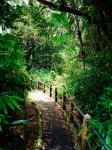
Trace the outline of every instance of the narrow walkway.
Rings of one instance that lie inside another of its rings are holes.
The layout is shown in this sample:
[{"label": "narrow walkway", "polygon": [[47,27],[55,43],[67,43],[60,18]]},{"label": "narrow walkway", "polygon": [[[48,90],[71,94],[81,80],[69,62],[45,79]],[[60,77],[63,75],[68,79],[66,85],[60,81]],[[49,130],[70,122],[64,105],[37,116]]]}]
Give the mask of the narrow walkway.
[{"label": "narrow walkway", "polygon": [[29,96],[30,96],[30,99],[37,104],[38,110],[39,108],[41,112],[42,110],[42,120],[43,124],[42,125],[43,133],[43,137],[45,150],[76,150],[78,149],[73,146],[76,145],[73,141],[72,134],[66,122],[62,113],[56,105],[54,101],[47,95],[40,91],[34,90],[36,91],[32,91]]}]

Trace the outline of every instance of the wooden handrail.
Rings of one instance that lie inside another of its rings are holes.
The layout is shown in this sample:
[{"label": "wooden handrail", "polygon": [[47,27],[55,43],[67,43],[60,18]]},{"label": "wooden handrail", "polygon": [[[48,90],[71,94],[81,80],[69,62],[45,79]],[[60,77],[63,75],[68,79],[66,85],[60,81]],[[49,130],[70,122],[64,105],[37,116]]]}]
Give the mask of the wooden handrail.
[{"label": "wooden handrail", "polygon": [[[82,136],[81,134],[82,143],[81,150],[86,150],[86,147],[88,143],[87,142],[87,134],[89,130],[88,127],[88,120],[92,119],[90,118],[92,117],[88,114],[85,115],[75,103],[73,100],[74,99],[73,97],[71,101],[70,98],[67,97],[65,92],[63,92],[63,95],[61,100],[58,96],[58,90],[55,86],[55,89],[53,90],[53,86],[51,85],[46,84],[43,82],[38,82],[38,90],[42,89],[45,94],[46,90],[47,92],[46,87],[49,88],[49,94],[51,98],[53,96],[53,92],[54,90],[54,96],[55,102],[61,101],[62,99],[62,108],[66,113],[67,105],[69,105],[65,103],[69,102],[70,104],[69,116],[69,120],[72,124],[73,123],[75,122],[74,115],[74,110],[75,112],[74,107],[77,110],[82,117],[83,118],[82,125]],[[105,140],[100,137],[100,136],[94,128],[91,128],[93,131],[97,136],[105,148],[107,150],[111,150],[110,146],[108,145],[104,142]],[[40,85],[41,84],[43,85]],[[68,100],[70,101],[67,101]]]}]

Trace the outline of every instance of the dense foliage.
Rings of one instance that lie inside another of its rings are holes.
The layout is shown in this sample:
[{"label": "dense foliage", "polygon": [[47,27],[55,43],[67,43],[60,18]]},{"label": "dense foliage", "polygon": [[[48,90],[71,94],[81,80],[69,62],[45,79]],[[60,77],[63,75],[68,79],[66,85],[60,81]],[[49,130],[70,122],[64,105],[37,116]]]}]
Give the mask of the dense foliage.
[{"label": "dense foliage", "polygon": [[[61,46],[61,49],[57,55],[60,59],[55,61],[52,65],[51,72],[46,73],[46,71],[39,70],[39,73],[41,79],[47,82],[51,82],[55,85],[60,89],[60,93],[64,90],[69,95],[74,95],[76,100],[80,106],[84,113],[90,113],[94,119],[91,121],[90,126],[96,128],[99,133],[105,140],[106,144],[112,145],[111,140],[112,142],[111,136],[112,138],[111,131],[112,127],[111,122],[112,124],[111,116],[112,112],[111,111],[112,100],[111,96],[112,92],[111,84],[112,80],[112,53],[111,46],[112,48],[111,41],[111,15],[112,11],[111,7],[112,3],[109,1],[104,1],[102,2],[97,0],[96,2],[90,1],[77,1],[79,2],[71,1],[58,1],[54,3],[51,1],[48,2],[39,0],[42,3],[48,6],[52,9],[56,10],[61,11],[61,13],[57,12],[51,11],[50,21],[54,24],[55,30],[55,34],[53,34],[52,40],[54,44]],[[93,149],[97,149],[97,143],[96,146],[93,145]],[[69,12],[69,14],[66,14],[62,12]],[[78,16],[84,17],[82,18]]]},{"label": "dense foliage", "polygon": [[[37,80],[38,79],[54,85],[58,87],[60,93],[65,90],[68,96],[75,96],[75,99],[83,112],[91,115],[93,119],[90,124],[90,126],[94,127],[105,140],[106,144],[112,145],[112,96],[112,84],[111,86],[112,78],[112,43],[111,45],[112,37],[112,2],[109,0],[95,0],[97,1],[89,0],[88,1],[82,0],[57,0],[53,1],[41,0],[37,0],[38,2],[30,0],[28,4],[16,2],[9,3],[8,1],[2,0],[0,3],[0,13],[4,13],[0,17],[0,24],[3,30],[2,34],[0,36],[0,86],[1,84],[0,93],[0,101],[1,121],[4,122],[3,116],[7,114],[7,107],[13,110],[20,107],[19,106],[17,101],[24,97],[23,96],[24,90],[30,88],[30,78],[32,78],[32,82],[36,84]],[[6,30],[10,28],[10,34],[5,34]],[[102,145],[102,150],[104,149]]]},{"label": "dense foliage", "polygon": [[[12,26],[16,16],[15,11],[17,14],[18,8],[15,8],[14,12],[14,18],[12,15],[12,11],[13,9],[11,5],[4,1],[2,6],[0,3],[0,7],[6,12],[1,16],[1,27],[5,27],[3,30],[2,34],[0,34],[0,129],[2,132],[3,123],[8,124],[7,120],[8,116],[12,116],[17,109],[20,109],[20,103],[21,105],[24,101],[24,91],[30,87],[30,76],[26,69],[24,57],[24,52],[21,48],[20,42],[19,38],[14,35],[10,34],[8,34],[5,30],[5,28],[12,27]],[[6,24],[9,23],[7,19],[11,20],[10,21],[10,24]]]}]

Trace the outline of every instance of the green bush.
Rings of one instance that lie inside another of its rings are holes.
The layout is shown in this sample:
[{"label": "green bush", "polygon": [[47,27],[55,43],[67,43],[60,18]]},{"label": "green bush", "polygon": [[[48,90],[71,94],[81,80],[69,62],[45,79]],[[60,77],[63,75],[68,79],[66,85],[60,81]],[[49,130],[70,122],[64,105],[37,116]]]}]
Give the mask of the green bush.
[{"label": "green bush", "polygon": [[6,116],[9,115],[10,109],[13,111],[16,111],[16,109],[20,109],[20,101],[24,101],[22,100],[24,97],[24,91],[30,87],[30,76],[28,72],[26,71],[24,59],[24,55],[23,51],[20,47],[20,43],[18,38],[14,36],[9,34],[4,34],[6,35],[0,35],[0,129],[1,131],[1,126],[5,123],[7,123],[7,121],[5,121]]}]

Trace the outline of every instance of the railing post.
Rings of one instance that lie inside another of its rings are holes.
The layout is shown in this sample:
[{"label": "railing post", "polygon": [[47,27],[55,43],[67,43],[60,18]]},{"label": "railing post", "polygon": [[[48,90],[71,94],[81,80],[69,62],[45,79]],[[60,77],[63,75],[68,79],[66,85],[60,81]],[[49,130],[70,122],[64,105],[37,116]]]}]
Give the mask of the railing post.
[{"label": "railing post", "polygon": [[52,97],[52,85],[50,85],[50,97]]},{"label": "railing post", "polygon": [[55,88],[55,102],[57,102],[57,88]]},{"label": "railing post", "polygon": [[87,115],[84,115],[82,127],[82,135],[81,133],[82,143],[81,150],[86,150],[87,146],[87,137],[88,129],[89,131],[87,124],[89,119],[90,121],[91,117],[89,114],[85,114]]},{"label": "railing post", "polygon": [[62,102],[62,106],[63,110],[66,110],[66,103],[65,105],[66,101],[66,94],[67,93],[63,92]]},{"label": "railing post", "polygon": [[43,82],[43,91],[45,94],[45,84]]},{"label": "railing post", "polygon": [[73,114],[74,106],[72,100],[70,106],[69,118],[69,122],[72,123],[73,123]]},{"label": "railing post", "polygon": [[39,89],[39,80],[38,82],[38,91]]}]

